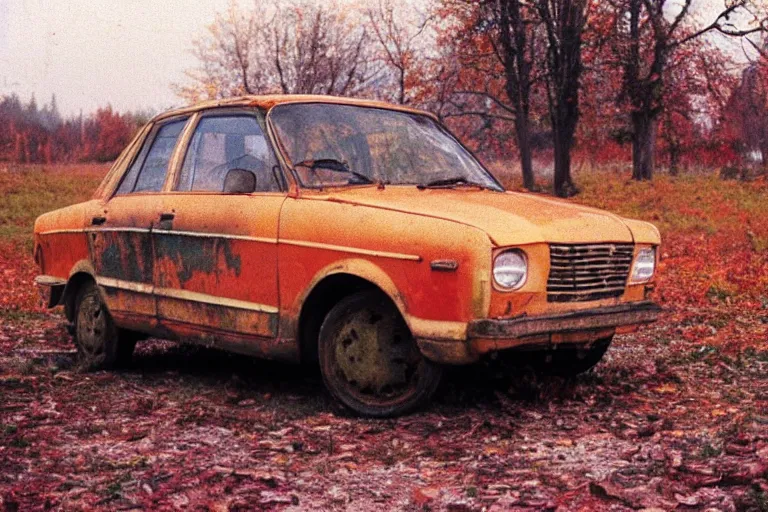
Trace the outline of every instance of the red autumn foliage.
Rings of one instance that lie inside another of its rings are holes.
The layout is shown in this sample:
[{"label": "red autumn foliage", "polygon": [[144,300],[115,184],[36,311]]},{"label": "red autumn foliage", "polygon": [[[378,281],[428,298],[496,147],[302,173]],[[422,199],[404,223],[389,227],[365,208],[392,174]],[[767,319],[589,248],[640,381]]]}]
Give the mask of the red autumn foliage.
[{"label": "red autumn foliage", "polygon": [[92,116],[64,119],[59,114],[54,96],[50,104],[39,109],[33,96],[29,104],[23,105],[17,95],[11,95],[0,99],[0,162],[22,163],[89,162],[107,162],[115,159],[128,143],[138,129],[147,119],[146,114],[119,114],[110,107],[100,108]]},{"label": "red autumn foliage", "polygon": [[[686,9],[657,7],[664,3],[627,0],[619,2],[589,2],[581,51],[583,70],[579,84],[579,118],[572,161],[586,160],[593,164],[632,161],[632,144],[643,148],[644,159],[672,172],[754,164],[749,155],[768,141],[768,133],[757,120],[766,118],[766,75],[748,70],[763,66],[764,57],[756,54],[756,64],[738,62],[715,40],[700,35],[715,31],[741,9],[750,8],[747,2],[732,2],[724,12],[712,11],[701,19]],[[500,45],[499,22],[488,15],[487,3],[458,0],[442,0],[436,14],[439,19],[438,40],[444,65],[449,71],[436,80],[432,74],[428,79],[436,83],[414,102],[429,104],[430,92],[443,84],[452,92],[442,104],[449,124],[488,158],[505,159],[521,145],[514,137],[516,113],[521,110],[505,90],[506,78]],[[530,9],[535,3],[503,2],[499,4],[521,4],[526,28],[526,49],[531,67],[530,113],[522,109],[530,120],[530,146],[538,157],[553,150],[553,135],[547,107],[547,71],[545,67],[548,43],[539,21]],[[632,59],[632,42],[627,30],[630,8],[639,10],[636,58]],[[734,37],[760,28],[728,26],[726,31]],[[653,144],[645,144],[633,137],[649,127]],[[638,79],[628,80],[636,71]]]}]

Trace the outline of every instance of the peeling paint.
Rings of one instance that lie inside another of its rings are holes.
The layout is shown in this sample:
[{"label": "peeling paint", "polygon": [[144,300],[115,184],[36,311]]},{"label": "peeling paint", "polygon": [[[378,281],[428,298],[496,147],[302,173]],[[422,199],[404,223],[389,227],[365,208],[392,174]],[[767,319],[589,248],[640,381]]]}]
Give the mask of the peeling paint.
[{"label": "peeling paint", "polygon": [[94,232],[90,238],[90,242],[97,272],[99,275],[146,283],[152,283],[154,272],[154,261],[151,242],[148,234],[131,232]]},{"label": "peeling paint", "polygon": [[167,259],[172,262],[177,278],[182,286],[191,280],[196,272],[213,275],[217,274],[220,270],[218,266],[219,261],[223,260],[225,269],[233,272],[235,276],[240,277],[242,266],[241,256],[233,252],[230,240],[213,238],[210,239],[171,235],[155,235],[155,250],[157,259]]}]

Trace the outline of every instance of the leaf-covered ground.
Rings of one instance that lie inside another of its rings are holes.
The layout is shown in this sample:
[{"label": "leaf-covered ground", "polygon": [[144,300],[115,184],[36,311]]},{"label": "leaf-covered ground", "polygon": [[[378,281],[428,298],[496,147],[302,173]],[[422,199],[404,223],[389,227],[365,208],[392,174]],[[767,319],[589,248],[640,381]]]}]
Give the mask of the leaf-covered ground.
[{"label": "leaf-covered ground", "polygon": [[[411,416],[383,422],[349,417],[329,400],[317,375],[300,368],[155,340],[140,344],[132,367],[120,372],[80,373],[60,313],[41,310],[36,303],[28,233],[38,212],[88,197],[104,168],[76,174],[55,169],[0,170],[0,274],[5,288],[0,296],[0,510],[64,509],[317,510],[496,510],[525,509],[596,510],[668,509],[768,510],[768,220],[768,186],[764,182],[736,183],[706,177],[662,178],[651,184],[626,183],[626,175],[598,171],[577,176],[583,193],[575,200],[656,222],[666,241],[657,298],[667,310],[661,322],[636,334],[618,336],[604,361],[590,374],[574,380],[541,379],[498,363],[451,370],[431,407]],[[57,186],[65,193],[49,196],[47,191]]]}]

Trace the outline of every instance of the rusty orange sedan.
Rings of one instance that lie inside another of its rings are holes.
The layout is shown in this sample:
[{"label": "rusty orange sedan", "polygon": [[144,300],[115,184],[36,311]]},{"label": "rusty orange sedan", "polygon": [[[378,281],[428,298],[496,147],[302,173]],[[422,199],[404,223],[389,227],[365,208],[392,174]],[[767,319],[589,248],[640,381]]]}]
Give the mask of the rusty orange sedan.
[{"label": "rusty orange sedan", "polygon": [[41,215],[35,225],[35,259],[41,270],[37,280],[50,308],[62,304],[83,365],[92,368],[111,368],[129,361],[137,341],[152,336],[206,345],[244,354],[318,365],[331,395],[358,414],[381,417],[403,414],[426,402],[438,386],[443,366],[471,363],[492,354],[528,358],[539,371],[571,376],[591,369],[604,355],[614,335],[656,320],[660,310],[650,299],[661,236],[653,225],[536,194],[509,192],[429,113],[378,102],[319,96],[248,96],[167,112],[152,119],[126,148],[89,201]]}]

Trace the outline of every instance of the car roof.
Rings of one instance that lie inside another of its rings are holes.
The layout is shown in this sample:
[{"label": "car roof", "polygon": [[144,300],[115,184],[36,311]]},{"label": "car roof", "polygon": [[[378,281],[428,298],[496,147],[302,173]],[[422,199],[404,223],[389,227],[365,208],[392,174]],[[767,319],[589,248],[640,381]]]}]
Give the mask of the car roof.
[{"label": "car roof", "polygon": [[254,107],[266,111],[277,105],[293,103],[324,103],[378,108],[426,115],[435,119],[435,115],[429,112],[401,105],[392,104],[382,101],[325,95],[283,94],[278,95],[248,95],[201,102],[190,106],[167,111],[154,117],[152,121],[157,121],[171,117],[206,110],[230,107]]}]

